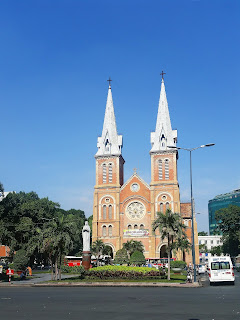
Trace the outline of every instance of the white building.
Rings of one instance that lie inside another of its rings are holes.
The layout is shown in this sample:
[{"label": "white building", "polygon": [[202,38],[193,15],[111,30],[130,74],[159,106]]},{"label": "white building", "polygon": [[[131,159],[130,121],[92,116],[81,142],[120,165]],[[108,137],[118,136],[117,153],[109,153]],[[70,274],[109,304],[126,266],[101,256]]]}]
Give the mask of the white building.
[{"label": "white building", "polygon": [[222,236],[218,235],[211,235],[209,236],[198,236],[198,239],[199,245],[206,245],[208,252],[214,247],[221,245],[222,245],[222,241],[221,240]]},{"label": "white building", "polygon": [[3,199],[4,198],[10,193],[12,193],[16,191],[11,191],[9,192],[4,192],[3,195],[0,191],[0,203]]}]

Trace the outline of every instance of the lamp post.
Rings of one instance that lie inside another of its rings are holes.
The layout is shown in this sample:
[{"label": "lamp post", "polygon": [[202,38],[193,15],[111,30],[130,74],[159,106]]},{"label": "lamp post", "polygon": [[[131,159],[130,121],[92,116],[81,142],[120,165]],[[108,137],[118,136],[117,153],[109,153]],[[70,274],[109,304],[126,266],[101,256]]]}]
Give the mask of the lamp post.
[{"label": "lamp post", "polygon": [[201,145],[201,146],[194,148],[188,149],[190,148],[185,148],[173,146],[166,146],[169,148],[180,150],[184,150],[189,151],[190,155],[190,181],[191,199],[191,207],[192,225],[192,259],[194,275],[194,282],[196,282],[196,274],[195,255],[195,248],[194,229],[194,219],[193,204],[193,200],[192,181],[192,151],[199,149],[199,148],[210,147],[215,145],[214,143],[210,143],[210,144]]}]

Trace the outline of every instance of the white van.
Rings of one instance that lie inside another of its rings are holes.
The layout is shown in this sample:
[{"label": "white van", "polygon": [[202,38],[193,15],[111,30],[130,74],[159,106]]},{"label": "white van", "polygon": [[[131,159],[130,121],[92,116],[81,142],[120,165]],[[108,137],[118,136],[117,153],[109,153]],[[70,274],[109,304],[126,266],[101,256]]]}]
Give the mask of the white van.
[{"label": "white van", "polygon": [[231,282],[234,286],[235,280],[235,276],[234,274],[232,262],[230,256],[213,256],[209,258],[208,265],[208,273],[210,284],[217,282]]}]

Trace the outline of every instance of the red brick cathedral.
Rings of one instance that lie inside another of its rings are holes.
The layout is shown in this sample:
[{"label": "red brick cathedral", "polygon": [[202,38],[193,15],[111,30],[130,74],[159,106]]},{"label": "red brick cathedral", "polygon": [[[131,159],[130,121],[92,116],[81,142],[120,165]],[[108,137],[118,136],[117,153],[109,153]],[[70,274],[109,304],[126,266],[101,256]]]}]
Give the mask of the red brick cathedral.
[{"label": "red brick cathedral", "polygon": [[[111,85],[109,85],[102,135],[98,139],[97,146],[98,150],[95,156],[96,162],[96,182],[94,194],[93,223],[93,228],[92,241],[100,239],[107,245],[111,246],[114,256],[118,250],[122,248],[124,241],[133,240],[141,241],[144,246],[144,254],[146,258],[158,258],[166,256],[166,241],[162,241],[158,231],[155,235],[152,231],[152,224],[156,217],[156,213],[160,211],[164,213],[168,207],[174,212],[180,213],[187,228],[186,231],[191,242],[191,228],[192,224],[190,203],[180,203],[180,197],[179,186],[177,176],[177,167],[178,151],[174,149],[168,148],[168,146],[176,146],[177,140],[177,130],[172,130],[164,82],[162,78],[160,98],[155,132],[151,132],[151,148],[150,152],[151,164],[151,180],[150,184],[144,181],[136,172],[124,183],[124,160],[122,154],[123,137],[118,135],[116,123],[112,96]],[[191,260],[191,252],[187,253],[178,252],[177,257],[184,260],[189,263]],[[197,234],[197,226],[194,218],[195,236]],[[198,254],[196,254],[196,261],[198,261]],[[198,253],[198,247],[196,247],[196,253]],[[194,241],[197,243],[197,236]]]}]

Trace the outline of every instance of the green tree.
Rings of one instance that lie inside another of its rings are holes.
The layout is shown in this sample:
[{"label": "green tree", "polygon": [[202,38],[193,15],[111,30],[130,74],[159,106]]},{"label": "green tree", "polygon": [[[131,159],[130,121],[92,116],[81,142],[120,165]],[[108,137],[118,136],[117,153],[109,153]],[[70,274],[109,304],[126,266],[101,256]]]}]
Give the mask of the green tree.
[{"label": "green tree", "polygon": [[60,213],[56,218],[52,219],[46,224],[44,229],[42,233],[43,242],[42,247],[42,252],[48,253],[50,259],[52,263],[55,267],[55,279],[57,279],[57,275],[59,275],[59,280],[61,280],[61,268],[63,257],[71,251],[73,247],[74,238],[77,230],[75,223],[67,216]]},{"label": "green tree", "polygon": [[207,253],[208,251],[207,246],[204,244],[200,244],[199,247],[199,252],[202,253]]},{"label": "green tree", "polygon": [[99,261],[100,257],[103,253],[105,246],[105,245],[102,240],[95,240],[97,241],[93,242],[92,247],[92,252],[97,258],[97,265],[99,265]]},{"label": "green tree", "polygon": [[224,251],[223,246],[219,246],[221,245],[214,247],[210,250],[210,252],[213,256],[214,255],[220,256],[223,252],[224,254]]},{"label": "green tree", "polygon": [[37,249],[38,245],[36,241],[31,240],[36,239],[39,229],[43,229],[45,222],[55,216],[59,207],[58,204],[51,201],[46,198],[40,199],[37,194],[33,192],[28,193],[22,192],[17,193],[9,193],[7,197],[0,202],[0,241],[10,247],[12,253],[21,249],[24,249],[31,257],[32,262],[37,253]]},{"label": "green tree", "polygon": [[166,209],[166,213],[159,212],[158,211],[156,220],[153,222],[152,227],[154,233],[158,228],[160,233],[162,240],[167,239],[167,245],[166,249],[168,256],[168,280],[170,280],[170,259],[172,250],[176,249],[176,246],[177,242],[175,243],[179,233],[183,235],[182,236],[186,237],[185,231],[184,231],[186,227],[185,226],[182,221],[182,219],[180,215],[176,213],[173,213],[170,209]]},{"label": "green tree", "polygon": [[114,259],[114,263],[117,264],[121,264],[119,265],[125,264],[129,264],[129,261],[127,252],[125,248],[122,248],[117,251]]},{"label": "green tree", "polygon": [[129,260],[131,256],[135,251],[137,251],[143,252],[144,251],[144,247],[141,241],[131,240],[129,242],[129,240],[123,244],[123,248],[126,250],[128,257]]},{"label": "green tree", "polygon": [[13,258],[13,267],[15,270],[16,271],[25,270],[29,262],[29,258],[27,252],[23,249],[21,249],[17,251]]},{"label": "green tree", "polygon": [[223,235],[222,239],[223,243],[223,247],[224,253],[228,253],[232,256],[237,256],[240,252],[240,207],[238,206],[231,205],[226,208],[223,208],[217,211],[216,210],[215,216],[216,220],[218,223],[218,227],[220,231],[221,231]]},{"label": "green tree", "polygon": [[207,232],[203,231],[199,232],[198,231],[198,236],[207,236],[209,234]]},{"label": "green tree", "polygon": [[142,252],[138,251],[136,251],[131,255],[130,260],[130,264],[132,264],[140,266],[146,263],[145,257]]}]

